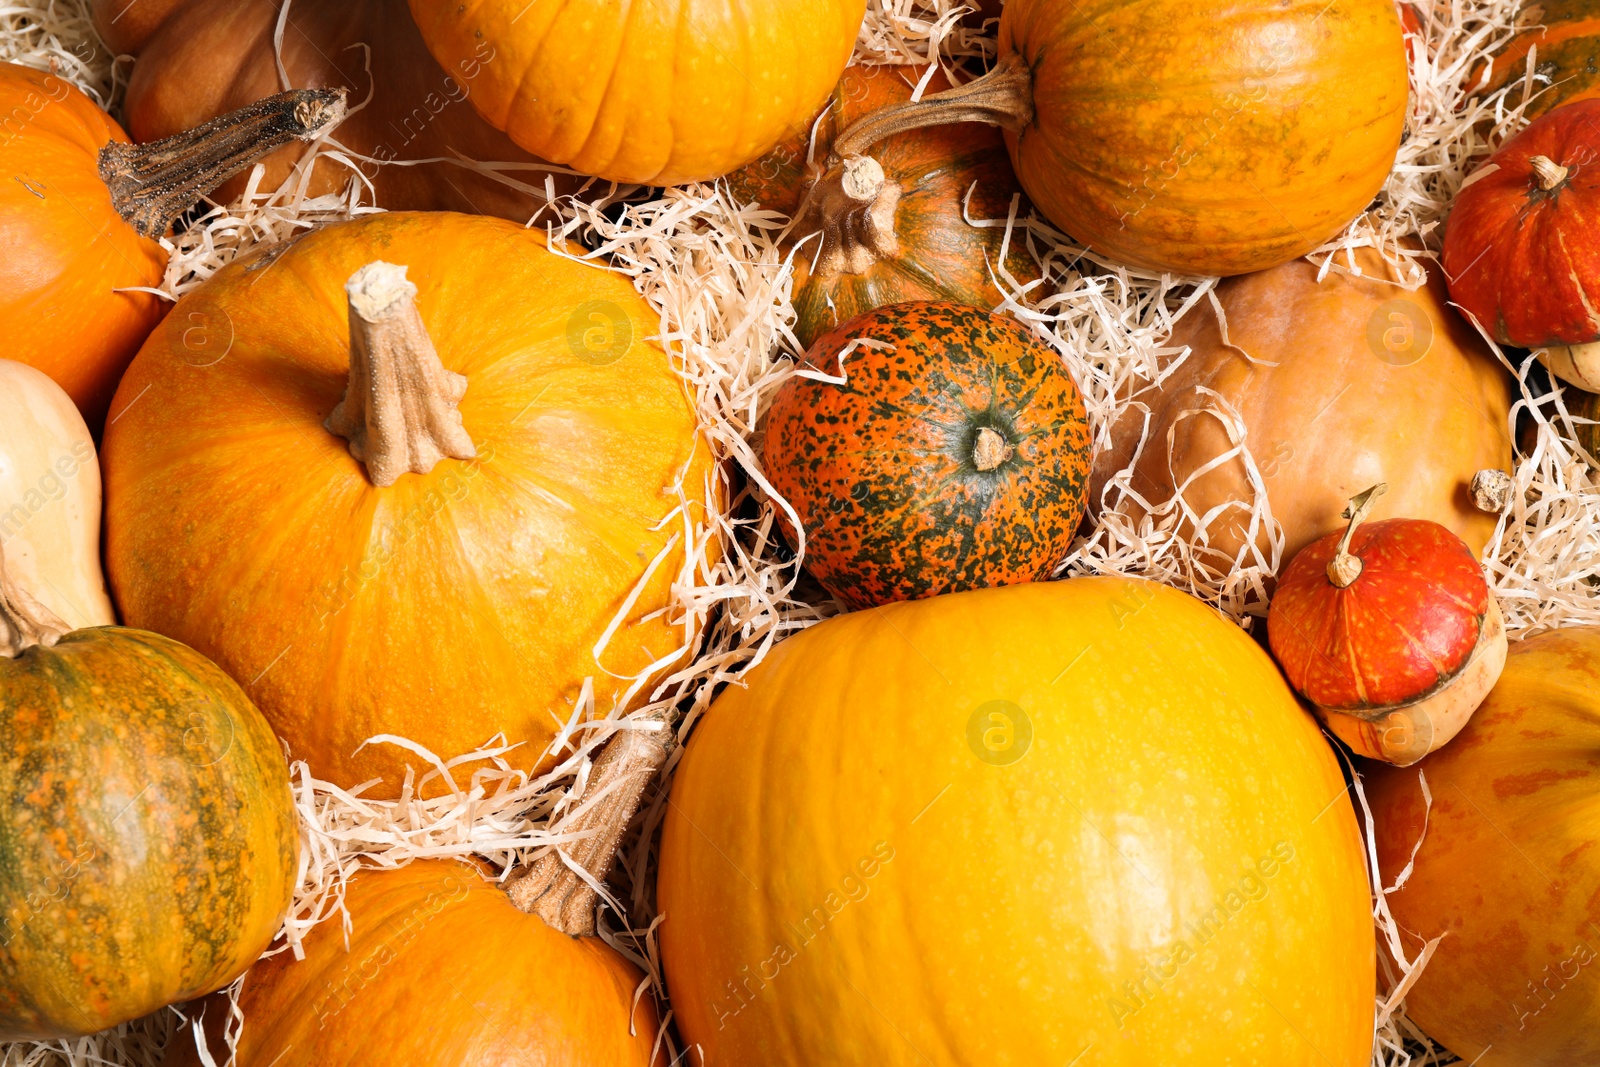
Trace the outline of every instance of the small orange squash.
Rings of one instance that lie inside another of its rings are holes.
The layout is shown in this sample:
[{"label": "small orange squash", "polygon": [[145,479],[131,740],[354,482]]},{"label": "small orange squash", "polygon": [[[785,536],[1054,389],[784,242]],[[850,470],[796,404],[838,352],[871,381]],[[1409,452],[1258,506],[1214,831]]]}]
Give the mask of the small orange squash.
[{"label": "small orange squash", "polygon": [[114,592],[127,621],[191,642],[248,685],[270,722],[321,776],[348,787],[382,776],[380,791],[399,792],[411,755],[391,746],[361,746],[374,735],[402,735],[449,759],[503,734],[522,747],[513,758],[533,767],[592,677],[600,716],[640,699],[634,680],[663,672],[698,639],[694,621],[670,611],[690,532],[705,515],[717,475],[683,384],[655,342],[661,321],[625,279],[549,251],[541,234],[499,219],[438,213],[385,213],[318,230],[271,254],[231,264],[182,301],[128,369],[106,438],[107,561]]},{"label": "small orange squash", "polygon": [[132,149],[119,126],[84,94],[55,75],[0,62],[0,115],[8,115],[0,140],[0,242],[0,335],[6,339],[3,356],[42,369],[72,397],[93,432],[98,433],[123,369],[166,310],[163,302],[149,293],[119,291],[159,285],[168,259],[156,240],[201,196],[262,153],[291,140],[311,138],[344,115],[343,95],[328,93],[284,94],[167,141]]}]

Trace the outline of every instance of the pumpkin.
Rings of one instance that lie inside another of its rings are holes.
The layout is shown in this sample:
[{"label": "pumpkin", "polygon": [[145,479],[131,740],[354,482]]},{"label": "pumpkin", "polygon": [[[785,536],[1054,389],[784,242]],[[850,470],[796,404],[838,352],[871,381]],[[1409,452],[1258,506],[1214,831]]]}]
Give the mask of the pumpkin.
[{"label": "pumpkin", "polygon": [[1362,212],[1384,183],[1399,147],[1407,109],[1408,73],[1402,35],[1393,0],[1350,0],[1333,19],[1317,0],[1289,0],[1270,7],[1176,0],[1134,5],[1112,0],[1065,4],[1051,0],[1012,0],[1004,5],[999,30],[999,59],[990,74],[965,86],[861,119],[834,142],[834,153],[847,162],[887,136],[930,125],[977,120],[1002,126],[1022,188],[1049,220],[1103,257],[1146,269],[1194,274],[1232,275],[1267,269],[1314,250]]},{"label": "pumpkin", "polygon": [[[1379,481],[1393,487],[1373,511],[1373,518],[1406,517],[1436,521],[1480,553],[1495,528],[1497,517],[1477,510],[1470,489],[1476,471],[1512,469],[1509,377],[1472,328],[1449,311],[1444,283],[1434,270],[1425,287],[1409,293],[1388,281],[1387,265],[1367,249],[1354,258],[1364,277],[1334,271],[1319,284],[1318,267],[1304,260],[1220,284],[1216,294],[1226,316],[1228,338],[1225,342],[1216,315],[1202,305],[1179,322],[1169,343],[1192,351],[1157,387],[1141,386],[1111,431],[1112,445],[1098,458],[1090,499],[1097,505],[1109,480],[1129,469],[1132,492],[1156,508],[1170,501],[1179,485],[1194,516],[1212,515],[1203,537],[1186,518],[1177,530],[1218,568],[1255,550],[1270,559],[1268,530],[1250,528],[1248,508],[1229,504],[1256,499],[1244,457],[1223,458],[1235,448],[1220,405],[1232,405],[1282,534],[1284,562],[1314,540],[1342,526],[1341,513],[1350,497]],[[1134,524],[1145,518],[1144,506],[1130,494],[1120,508]],[[1143,451],[1134,456],[1148,415],[1149,427]]]},{"label": "pumpkin", "polygon": [[1498,679],[1507,654],[1507,638],[1497,602],[1470,547],[1444,527],[1426,520],[1395,519],[1360,525],[1387,487],[1381,483],[1350,501],[1348,528],[1308,545],[1285,568],[1267,615],[1270,646],[1292,686],[1315,707],[1327,726],[1358,753],[1406,767],[1447,743],[1460,731]]},{"label": "pumpkin", "polygon": [[9,176],[0,189],[0,330],[6,338],[5,356],[45,371],[74,399],[92,430],[98,432],[123,369],[165,311],[160,301],[150,293],[118,291],[159,285],[168,259],[157,240],[200,196],[262,152],[293,139],[312,137],[343,115],[343,101],[330,93],[281,95],[172,140],[132,149],[118,125],[84,94],[56,75],[0,62],[0,113],[9,116],[0,144],[0,170]]},{"label": "pumpkin", "polygon": [[[1082,397],[1058,356],[1013,319],[949,303],[908,303],[877,309],[821,337],[807,356],[811,366],[846,381],[793,377],[777,392],[768,415],[763,459],[769,484],[795,511],[804,530],[805,565],[829,592],[853,609],[965,589],[1042,580],[1065,557],[1083,514],[1091,458],[1088,422]],[[778,511],[792,541],[799,542],[786,510]]]},{"label": "pumpkin", "polygon": [[[1484,95],[1525,77],[1529,52],[1535,52],[1533,96],[1522,114],[1531,121],[1564,104],[1600,96],[1600,66],[1600,5],[1594,0],[1541,0],[1521,6],[1516,21],[1521,30],[1501,47],[1486,70],[1476,72],[1473,85],[1487,79]],[[1510,99],[1513,104],[1521,104],[1522,94],[1519,88]]]},{"label": "pumpkin", "polygon": [[1547,354],[1546,363],[1556,375],[1592,391],[1600,386],[1600,317],[1592,302],[1600,299],[1600,263],[1586,245],[1589,232],[1587,203],[1600,189],[1600,169],[1590,166],[1600,142],[1593,130],[1600,113],[1600,100],[1589,99],[1548,112],[1507,142],[1478,170],[1453,204],[1441,255],[1452,299],[1500,343],[1532,348],[1562,346],[1564,350]]},{"label": "pumpkin", "polygon": [[1068,1064],[1078,1057],[1099,1067],[1209,1067],[1228,1062],[1364,1067],[1371,1053],[1376,958],[1361,840],[1335,757],[1266,654],[1244,632],[1197,600],[1152,582],[1098,577],[961,593],[832,618],[787,640],[716,701],[689,738],[666,811],[658,886],[662,959],[682,1035],[711,1064]]},{"label": "pumpkin", "polygon": [[[913,300],[940,300],[992,308],[1005,299],[990,273],[1004,268],[1021,285],[1038,277],[1040,271],[1026,252],[1026,232],[1017,229],[1002,259],[1005,228],[972,226],[966,219],[1006,219],[1019,190],[999,132],[974,123],[892,136],[867,155],[827,170],[807,160],[825,160],[836,133],[863,114],[909,100],[920,71],[911,67],[848,67],[818,120],[728,180],[735,197],[795,217],[781,249],[793,256],[795,335],[806,348],[826,331],[873,308]],[[931,92],[949,86],[941,73],[928,85]],[[1029,214],[1025,201],[1016,207],[1019,219]]]},{"label": "pumpkin", "polygon": [[[1513,644],[1500,682],[1454,742],[1408,771],[1378,766],[1368,773],[1366,788],[1376,822],[1376,847],[1386,886],[1410,872],[1388,902],[1413,954],[1424,940],[1444,935],[1405,1003],[1411,1020],[1466,1061],[1489,1067],[1563,1067],[1600,1061],[1600,990],[1592,973],[1600,963],[1599,857],[1593,847],[1600,811],[1595,755],[1600,739],[1600,629],[1578,628],[1545,633]],[[1420,771],[1431,794],[1431,811],[1423,793]]]},{"label": "pumpkin", "polygon": [[[339,127],[335,140],[366,159],[355,160],[378,205],[396,210],[446,210],[492,214],[524,222],[544,201],[469,168],[441,162],[418,165],[381,165],[390,161],[461,158],[536,167],[539,163],[480,117],[468,102],[484,69],[499,57],[488,45],[442,70],[429,53],[401,0],[295,0],[286,19],[281,59],[290,84],[300,87],[344,89],[366,104]],[[96,24],[117,52],[137,54],[124,105],[130,134],[139,142],[157,139],[207,120],[281,88],[274,40],[281,4],[276,0],[95,0]],[[315,164],[306,192],[312,196],[340,192],[354,176],[349,166],[322,155]],[[288,178],[305,150],[290,145],[264,158],[264,189],[275,189]],[[543,189],[545,173],[512,171],[506,176]],[[243,175],[218,190],[224,203],[244,191]],[[562,174],[550,175],[559,194],[575,191],[576,183]]]},{"label": "pumpkin", "polygon": [[535,156],[613,181],[665,186],[720,177],[761,157],[777,143],[804,130],[851,57],[865,11],[865,0],[736,0],[714,3],[692,0],[622,6],[606,0],[493,0],[467,5],[451,0],[410,0],[410,10],[433,56],[447,71],[492,49],[498,59],[486,61],[469,100],[485,119]]},{"label": "pumpkin", "polygon": [[100,566],[101,479],[95,449],[86,425],[72,400],[40,370],[10,360],[0,360],[0,538],[11,572],[51,612],[78,628],[113,624],[116,620]]},{"label": "pumpkin", "polygon": [[[126,620],[186,640],[246,682],[266,717],[318,774],[346,787],[383,777],[375,793],[400,791],[409,755],[392,746],[362,745],[374,735],[403,735],[448,759],[504,734],[532,768],[593,677],[596,714],[626,707],[640,695],[632,680],[666,671],[697,638],[694,621],[670,611],[688,530],[705,517],[715,470],[682,383],[653,337],[661,321],[625,279],[548,250],[542,235],[496,218],[388,212],[323,228],[266,257],[231,264],[182,301],[128,369],[105,443],[108,572]],[[212,342],[203,354],[185,341],[187,331],[204,328]]]},{"label": "pumpkin", "polygon": [[[649,995],[633,1001],[642,977],[621,955],[596,938],[573,939],[515,908],[504,893],[471,867],[446,861],[419,861],[398,869],[363,871],[351,880],[344,900],[353,928],[347,942],[339,923],[325,922],[305,937],[303,961],[283,952],[253,966],[238,998],[245,1020],[235,1062],[240,1067],[349,1067],[376,1062],[451,1067],[523,1063],[551,1067],[648,1067],[652,1062],[659,1020]],[[219,1025],[229,1014],[228,998],[222,994],[203,1004],[210,1061],[199,1059],[196,1040],[181,1032],[169,1045],[164,1067],[191,1067],[228,1061]],[[462,949],[473,946],[493,947],[491,956]]]},{"label": "pumpkin", "polygon": [[0,943],[0,1038],[42,1040],[86,1035],[226,986],[269,945],[288,906],[297,877],[298,830],[283,753],[270,729],[236,683],[194,651],[159,635],[112,626],[73,630],[6,573],[0,550],[0,868],[0,913],[6,932]]}]

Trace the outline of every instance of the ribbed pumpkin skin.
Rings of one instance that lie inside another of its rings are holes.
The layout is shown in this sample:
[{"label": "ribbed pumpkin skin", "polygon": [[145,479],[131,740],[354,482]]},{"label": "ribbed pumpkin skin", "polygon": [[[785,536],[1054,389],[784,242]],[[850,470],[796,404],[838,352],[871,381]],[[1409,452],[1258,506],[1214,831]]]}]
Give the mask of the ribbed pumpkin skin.
[{"label": "ribbed pumpkin skin", "polygon": [[[425,860],[397,870],[364,871],[351,881],[346,901],[354,927],[347,952],[340,922],[326,921],[307,937],[303,962],[284,952],[254,966],[239,1001],[246,1019],[236,1067],[361,1067],[375,1063],[446,1067],[649,1067],[659,1021],[648,993],[629,1014],[640,974],[598,938],[569,938],[512,905],[504,893],[464,864]],[[200,1067],[194,1038],[183,1031],[171,1042],[164,1067]],[[228,1006],[220,996],[206,1004],[207,1022],[224,1017]],[[226,1061],[226,1048],[214,1031],[208,1036],[216,1063]]]},{"label": "ribbed pumpkin skin", "polygon": [[[1147,582],[1092,578],[965,593],[836,617],[789,639],[714,705],[692,734],[675,778],[661,845],[661,947],[674,1009],[686,1042],[703,1046],[707,1066],[853,1064],[1026,1067],[1078,1062],[1104,1067],[1216,1067],[1221,1064],[1365,1067],[1373,1040],[1374,946],[1360,838],[1334,756],[1267,656],[1245,634],[1196,600]],[[1011,701],[1014,728],[985,717],[994,701]],[[1023,720],[1031,725],[1031,745],[1016,759]]]},{"label": "ribbed pumpkin skin", "polygon": [[[281,59],[294,87],[346,87],[352,104],[372,96],[366,107],[349,116],[332,136],[344,147],[375,160],[469,159],[526,164],[535,160],[477,115],[468,101],[493,50],[462,60],[446,72],[431,58],[402,0],[295,0],[288,12]],[[124,105],[129,131],[139,142],[173,135],[281,90],[274,41],[281,3],[273,0],[95,0],[96,23],[114,47],[137,55]],[[372,183],[375,203],[391,210],[447,210],[492,214],[524,222],[543,202],[469,169],[446,163],[390,167],[364,162],[361,173]],[[262,189],[276,189],[309,148],[298,142],[265,156]],[[322,157],[306,190],[312,196],[342,191],[353,175],[348,165]],[[214,196],[225,203],[245,190],[249,171],[226,182]],[[558,196],[576,191],[577,181],[554,174]],[[521,171],[512,177],[542,187],[543,175]]]},{"label": "ribbed pumpkin skin", "polygon": [[[884,169],[886,178],[901,185],[894,226],[901,253],[858,274],[812,272],[818,241],[813,235],[794,257],[795,337],[808,348],[822,333],[873,308],[915,300],[939,300],[984,307],[996,307],[1003,298],[990,273],[1000,267],[1005,228],[972,226],[967,220],[1006,219],[1020,190],[998,129],[983,124],[967,123],[925,129],[891,137],[874,146],[870,154]],[[735,198],[794,216],[826,159],[836,136],[859,118],[878,109],[907,102],[923,70],[917,67],[853,67],[846,69],[824,110],[827,114],[728,179]],[[1026,232],[1015,231],[1004,266],[1020,284],[1035,279],[1040,271],[1025,250]],[[925,92],[934,93],[950,87],[941,72],[935,75]],[[810,235],[798,226],[785,244],[785,253]],[[1017,206],[1018,219],[1026,217],[1031,209],[1025,198]],[[808,151],[819,165],[807,166]]]},{"label": "ribbed pumpkin skin", "polygon": [[163,276],[167,257],[158,244],[141,236],[117,214],[98,170],[98,154],[106,143],[128,141],[118,125],[83,93],[58,76],[0,62],[0,115],[10,116],[0,140],[0,221],[0,336],[4,337],[3,357],[25,363],[46,373],[72,397],[93,432],[98,433],[122,372],[164,313],[164,303],[148,293],[116,292],[122,288],[158,286]]},{"label": "ribbed pumpkin skin", "polygon": [[[689,515],[702,518],[714,470],[682,384],[655,343],[661,320],[623,278],[551,254],[540,234],[501,220],[457,215],[389,213],[323,229],[300,239],[273,261],[232,264],[187,299],[131,366],[105,444],[108,569],[126,621],[187,640],[245,682],[270,722],[321,775],[348,787],[380,775],[395,793],[413,756],[389,745],[357,749],[374,734],[401,734],[447,757],[473,750],[501,731],[524,746],[513,758],[532,766],[591,675],[601,715],[622,698],[629,677],[687,644],[683,623],[647,615],[667,606],[682,562],[682,517],[662,523],[686,495]],[[323,423],[343,395],[350,369],[345,280],[376,259],[406,265],[420,292],[417,307],[445,366],[469,379],[460,410],[478,459],[441,461],[428,475],[407,474],[381,489]],[[656,556],[664,557],[596,665],[592,649]]]},{"label": "ribbed pumpkin skin", "polygon": [[[1487,1067],[1563,1067],[1600,1062],[1600,986],[1593,974],[1600,961],[1600,858],[1595,849],[1600,820],[1600,629],[1574,627],[1513,642],[1500,681],[1456,739],[1409,771],[1368,763],[1367,792],[1376,820],[1378,853],[1386,884],[1393,884],[1421,837],[1412,875],[1388,903],[1402,928],[1427,939],[1448,933],[1406,1001],[1409,1018],[1463,1059]],[[1417,772],[1425,773],[1433,798],[1423,837],[1424,803]],[[1408,952],[1421,944],[1408,936]]]},{"label": "ribbed pumpkin skin", "polygon": [[1593,0],[1540,0],[1524,5],[1518,13],[1518,23],[1528,28],[1509,41],[1494,58],[1487,93],[1524,77],[1529,50],[1537,49],[1536,72],[1541,78],[1533,87],[1537,93],[1523,113],[1530,121],[1564,104],[1600,95],[1600,4]]},{"label": "ribbed pumpkin skin", "polygon": [[1449,682],[1468,660],[1477,645],[1489,605],[1489,592],[1480,564],[1463,541],[1439,524],[1420,520],[1392,519],[1358,526],[1348,549],[1363,565],[1360,575],[1348,588],[1337,588],[1326,576],[1344,533],[1335,531],[1304,549],[1285,569],[1272,602],[1269,624],[1270,645],[1294,688],[1319,707],[1330,709],[1369,709],[1394,705],[1426,694]]},{"label": "ribbed pumpkin skin", "polygon": [[410,0],[411,11],[433,55],[446,70],[490,47],[498,57],[485,68],[471,102],[488,121],[534,155],[608,180],[668,185],[720,177],[752,161],[805,127],[848,63],[865,11],[865,0],[667,0],[619,5],[613,0]]},{"label": "ribbed pumpkin skin", "polygon": [[1356,217],[1382,186],[1399,146],[1407,103],[1408,75],[1399,23],[1393,0],[1355,0],[1330,6],[1321,0],[1296,0],[1270,5],[1181,0],[1131,5],[1120,0],[1007,0],[1000,25],[1000,55],[1018,53],[1031,69],[1035,118],[1020,134],[1006,134],[1021,183],[1044,214],[1079,241],[1112,258],[1136,266],[1199,274],[1234,275],[1265,269],[1309,252]]},{"label": "ribbed pumpkin skin", "polygon": [[[1482,168],[1496,167],[1459,193],[1448,220],[1442,259],[1452,298],[1501,343],[1530,347],[1593,342],[1600,337],[1600,248],[1594,241],[1594,217],[1600,205],[1600,100],[1588,99],[1569,104],[1540,118],[1500,148]],[[1570,170],[1565,179],[1549,191],[1543,189],[1529,160],[1540,155]]]},{"label": "ribbed pumpkin skin", "polygon": [[289,903],[297,875],[298,829],[282,747],[237,684],[192,650],[153,633],[107,627],[74,631],[52,648],[33,647],[14,660],[0,658],[0,796],[6,808],[0,835],[0,908],[7,934],[0,946],[0,1036],[54,1038],[93,1032],[220,988],[242,973],[269,944]]},{"label": "ribbed pumpkin skin", "polygon": [[[1092,460],[1088,423],[1081,395],[1058,357],[1012,318],[954,304],[912,303],[877,309],[821,337],[806,361],[827,374],[839,374],[839,354],[860,337],[894,346],[892,350],[857,348],[844,361],[845,385],[794,377],[779,391],[768,414],[764,459],[769,482],[796,509],[806,533],[806,566],[828,590],[853,609],[958,590],[1038,580],[1063,559],[1083,514],[1087,479]],[[1002,436],[1015,453],[989,472],[973,463],[978,435],[987,428]]]}]

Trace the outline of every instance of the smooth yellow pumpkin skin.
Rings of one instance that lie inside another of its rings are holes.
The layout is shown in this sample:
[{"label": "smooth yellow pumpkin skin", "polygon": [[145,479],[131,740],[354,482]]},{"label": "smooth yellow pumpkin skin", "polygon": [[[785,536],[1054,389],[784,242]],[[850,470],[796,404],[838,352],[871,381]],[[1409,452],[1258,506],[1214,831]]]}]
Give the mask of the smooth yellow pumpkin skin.
[{"label": "smooth yellow pumpkin skin", "polygon": [[[674,1008],[687,1043],[703,1047],[707,1066],[840,1064],[1005,1065],[1364,1067],[1371,1052],[1375,951],[1360,838],[1335,757],[1264,651],[1198,600],[1133,579],[1090,578],[957,594],[842,616],[790,639],[713,706],[691,738],[674,783],[663,839],[659,892],[662,950]],[[1031,722],[1031,745],[1012,763],[1022,732],[976,713],[993,700],[1012,701]]]},{"label": "smooth yellow pumpkin skin", "polygon": [[[483,745],[499,732],[524,746],[509,758],[531,767],[572,710],[585,677],[593,677],[598,715],[628,701],[629,679],[691,643],[682,619],[667,611],[683,561],[681,499],[692,521],[702,519],[715,474],[683,384],[656,343],[661,321],[624,278],[550,253],[541,234],[502,220],[460,215],[388,213],[316,231],[273,258],[232,264],[186,298],[140,352],[122,385],[105,444],[108,567],[116,599],[130,624],[168,634],[199,648],[245,685],[271,723],[318,774],[346,787],[384,776],[374,795],[399,791],[406,764],[427,765],[395,746],[360,746],[375,734],[401,734],[447,759]],[[408,266],[422,317],[445,366],[469,379],[459,411],[479,454],[379,488],[324,422],[344,393],[349,365],[345,280],[375,259]],[[654,559],[666,553],[597,663],[592,650]]]},{"label": "smooth yellow pumpkin skin", "polygon": [[848,63],[865,11],[865,0],[660,0],[622,5],[610,0],[409,0],[412,14],[433,55],[447,71],[469,62],[479,71],[470,99],[482,116],[535,156],[608,180],[668,185],[720,177],[759,158],[780,141],[806,129]]}]

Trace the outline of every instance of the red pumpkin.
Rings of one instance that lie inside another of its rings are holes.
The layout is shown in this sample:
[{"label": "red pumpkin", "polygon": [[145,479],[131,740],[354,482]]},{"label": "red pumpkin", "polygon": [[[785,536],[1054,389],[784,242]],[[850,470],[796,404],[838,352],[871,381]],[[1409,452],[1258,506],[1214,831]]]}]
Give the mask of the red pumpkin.
[{"label": "red pumpkin", "polygon": [[1396,519],[1361,525],[1385,486],[1379,485],[1353,499],[1347,528],[1310,544],[1286,567],[1268,615],[1269,643],[1294,688],[1316,707],[1331,729],[1360,754],[1405,766],[1445,744],[1459,732],[1497,680],[1506,660],[1507,642],[1498,606],[1468,545],[1444,527],[1426,520]]},{"label": "red pumpkin", "polygon": [[795,377],[778,392],[769,415],[764,457],[770,484],[795,509],[804,528],[807,568],[831,593],[853,608],[1041,579],[1064,557],[1083,514],[1091,457],[1089,429],[1082,398],[1059,358],[1013,319],[949,303],[906,303],[872,311],[820,337],[807,356],[810,366],[847,378],[844,383]]},{"label": "red pumpkin", "polygon": [[1600,339],[1600,244],[1595,241],[1594,219],[1600,203],[1600,102],[1591,98],[1558,108],[1538,119],[1499,149],[1459,194],[1449,217],[1442,257],[1452,299],[1499,342],[1524,347],[1586,344]]}]

